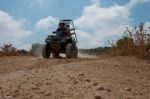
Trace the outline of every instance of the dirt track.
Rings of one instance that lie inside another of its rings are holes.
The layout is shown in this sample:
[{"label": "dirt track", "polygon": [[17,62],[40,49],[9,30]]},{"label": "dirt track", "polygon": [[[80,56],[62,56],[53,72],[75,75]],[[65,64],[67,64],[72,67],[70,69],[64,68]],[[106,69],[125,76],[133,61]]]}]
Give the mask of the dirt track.
[{"label": "dirt track", "polygon": [[31,57],[27,57],[4,57],[0,58],[0,99],[150,99],[150,62],[130,57],[119,57],[111,58],[113,57],[93,58],[90,59],[86,58],[74,59],[70,60],[66,59],[46,59]]}]

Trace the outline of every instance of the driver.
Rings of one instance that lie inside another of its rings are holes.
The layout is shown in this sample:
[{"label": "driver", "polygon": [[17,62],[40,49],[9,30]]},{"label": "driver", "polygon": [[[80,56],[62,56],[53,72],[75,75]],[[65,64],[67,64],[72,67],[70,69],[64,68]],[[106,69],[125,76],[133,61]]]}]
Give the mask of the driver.
[{"label": "driver", "polygon": [[70,34],[69,30],[65,27],[65,23],[64,22],[60,22],[59,24],[59,28],[55,31],[60,31],[63,36],[70,36]]}]

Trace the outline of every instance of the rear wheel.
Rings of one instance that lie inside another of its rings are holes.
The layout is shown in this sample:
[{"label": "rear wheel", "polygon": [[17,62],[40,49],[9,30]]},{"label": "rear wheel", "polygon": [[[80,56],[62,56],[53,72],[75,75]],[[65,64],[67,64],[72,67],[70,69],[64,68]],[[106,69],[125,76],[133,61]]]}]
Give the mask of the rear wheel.
[{"label": "rear wheel", "polygon": [[66,47],[66,57],[70,59],[73,58],[73,47],[71,43],[68,43]]},{"label": "rear wheel", "polygon": [[50,53],[49,48],[47,44],[46,44],[42,46],[42,54],[43,58],[49,58],[50,57]]}]

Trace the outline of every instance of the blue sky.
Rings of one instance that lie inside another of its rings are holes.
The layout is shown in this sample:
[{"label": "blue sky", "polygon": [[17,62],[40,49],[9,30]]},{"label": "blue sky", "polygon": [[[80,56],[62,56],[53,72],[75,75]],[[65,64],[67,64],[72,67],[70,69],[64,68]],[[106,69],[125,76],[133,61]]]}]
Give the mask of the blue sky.
[{"label": "blue sky", "polygon": [[[131,27],[138,24],[142,22],[149,24],[150,20],[150,13],[147,12],[150,10],[150,0],[0,0],[0,34],[2,35],[0,38],[0,44],[7,43],[7,42],[12,43],[19,48],[29,49],[32,43],[44,43],[44,38],[52,31],[57,27],[57,23],[59,19],[70,19],[74,20],[76,25],[78,34],[79,42],[78,44],[80,48],[85,48],[85,47],[89,48],[108,45],[108,40],[113,40],[119,38],[122,33],[121,32],[127,26]],[[91,41],[91,39],[95,39]]]},{"label": "blue sky", "polygon": [[43,3],[38,0],[6,0],[0,0],[0,9],[7,12],[11,15],[12,15],[17,18],[24,18],[34,23],[40,19],[41,18],[46,17],[51,15],[52,16],[62,18],[69,18],[74,19],[80,16],[83,9],[86,5],[90,4],[90,0],[82,0],[84,1],[78,0],[43,0]]}]

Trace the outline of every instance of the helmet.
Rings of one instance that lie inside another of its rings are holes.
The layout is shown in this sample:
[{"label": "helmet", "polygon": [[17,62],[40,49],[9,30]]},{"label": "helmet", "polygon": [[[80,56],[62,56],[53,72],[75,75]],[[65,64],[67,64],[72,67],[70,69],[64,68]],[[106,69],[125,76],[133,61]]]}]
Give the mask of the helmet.
[{"label": "helmet", "polygon": [[60,22],[59,25],[60,27],[64,27],[65,25],[65,23],[64,22]]}]

